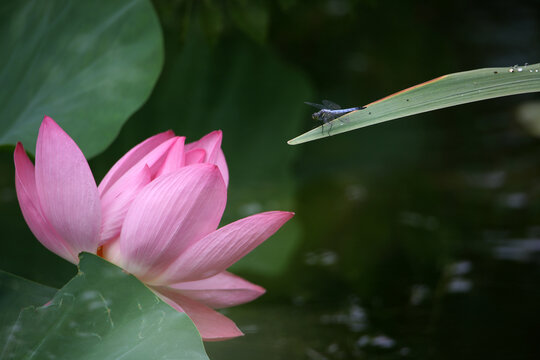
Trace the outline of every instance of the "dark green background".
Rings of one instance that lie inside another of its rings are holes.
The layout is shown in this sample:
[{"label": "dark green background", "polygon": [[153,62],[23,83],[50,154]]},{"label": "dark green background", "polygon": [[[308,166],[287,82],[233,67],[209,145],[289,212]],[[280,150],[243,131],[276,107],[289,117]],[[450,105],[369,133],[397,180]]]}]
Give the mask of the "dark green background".
[{"label": "dark green background", "polygon": [[[165,32],[165,69],[149,101],[126,123],[113,146],[90,162],[98,181],[124,152],[143,139],[168,128],[193,140],[216,128],[224,130],[223,146],[231,172],[229,200],[223,224],[262,210],[292,210],[298,214],[275,236],[236,266],[236,272],[265,287],[269,292],[256,302],[225,311],[247,334],[233,341],[206,344],[211,359],[536,359],[540,354],[537,338],[540,331],[540,142],[520,126],[518,109],[527,102],[540,100],[537,94],[497,99],[428,113],[293,147],[285,141],[315,126],[303,101],[317,102],[327,98],[348,107],[365,104],[399,90],[444,74],[484,67],[536,63],[540,57],[540,5],[537,1],[507,2],[338,1],[159,1],[154,2]],[[43,249],[26,227],[15,198],[11,148],[0,153],[0,215],[2,230],[1,269],[58,288],[76,273],[75,267]],[[419,302],[410,300],[414,289],[425,289]],[[450,291],[459,282],[471,285],[462,292]],[[454,269],[460,263],[471,269],[460,275]],[[382,335],[392,340],[381,346]]]}]

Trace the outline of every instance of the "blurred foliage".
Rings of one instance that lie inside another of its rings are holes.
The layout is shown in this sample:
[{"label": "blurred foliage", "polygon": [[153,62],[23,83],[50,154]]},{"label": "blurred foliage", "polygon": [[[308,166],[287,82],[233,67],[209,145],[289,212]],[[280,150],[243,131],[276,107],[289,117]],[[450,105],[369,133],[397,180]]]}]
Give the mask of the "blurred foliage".
[{"label": "blurred foliage", "polygon": [[0,8],[0,80],[2,86],[0,93],[0,144],[15,144],[20,141],[28,151],[34,152],[38,129],[45,115],[53,117],[75,140],[87,157],[92,157],[108,146],[117,135],[122,125],[142,104],[148,97],[157,79],[163,63],[163,42],[157,17],[149,0],[96,1],[74,3],[66,0],[36,1],[21,0],[2,2]]},{"label": "blurred foliage", "polygon": [[[501,0],[487,4],[460,1],[426,2],[322,0],[250,3],[268,19],[265,31],[239,25],[227,1],[154,1],[164,31],[166,55],[163,73],[148,103],[129,120],[112,146],[90,163],[98,180],[126,150],[152,134],[170,128],[192,141],[219,127],[225,132],[223,146],[231,171],[228,206],[223,223],[266,209],[294,210],[297,214],[290,223],[236,268],[246,278],[267,288],[267,294],[256,302],[225,311],[248,334],[241,339],[205,345],[212,359],[308,359],[497,358],[536,359],[539,354],[534,336],[540,331],[538,239],[540,235],[539,169],[540,143],[513,120],[521,103],[538,100],[538,95],[517,96],[432,112],[295,147],[286,146],[285,140],[315,125],[304,102],[327,98],[349,107],[365,103],[442,74],[477,68],[539,62],[538,4],[531,0],[513,6]],[[45,251],[30,235],[15,204],[11,153],[1,156],[1,208],[4,250],[0,255],[0,268],[55,286],[70,277],[75,268]]]},{"label": "blurred foliage", "polygon": [[[244,39],[236,37],[223,38],[218,45],[212,46],[206,41],[196,19],[191,19],[192,31],[185,41],[176,44],[167,36],[170,45],[163,74],[150,100],[133,118],[118,142],[124,142],[127,148],[134,145],[133,139],[139,137],[142,128],[148,135],[172,128],[177,134],[187,136],[187,141],[193,141],[214,129],[222,129],[224,134],[223,145],[230,172],[230,182],[227,209],[221,225],[255,213],[268,210],[293,210],[295,186],[291,166],[297,152],[291,151],[284,140],[289,135],[299,130],[304,111],[301,99],[309,97],[311,92],[304,77],[294,69],[282,63],[271,51],[257,47]],[[235,268],[248,268],[255,271],[273,274],[283,271],[299,237],[299,227],[292,221]],[[97,159],[95,169],[102,159]],[[267,262],[268,257],[276,260]]]},{"label": "blurred foliage", "polygon": [[[233,29],[238,29],[254,41],[264,43],[266,39],[269,26],[270,8],[271,2],[263,0],[175,0],[171,1],[155,1],[156,6],[161,15],[164,26],[172,33],[180,34],[181,38],[186,39],[191,31],[193,21],[204,34],[206,41],[215,44],[221,36]],[[179,22],[179,18],[185,21]]]}]

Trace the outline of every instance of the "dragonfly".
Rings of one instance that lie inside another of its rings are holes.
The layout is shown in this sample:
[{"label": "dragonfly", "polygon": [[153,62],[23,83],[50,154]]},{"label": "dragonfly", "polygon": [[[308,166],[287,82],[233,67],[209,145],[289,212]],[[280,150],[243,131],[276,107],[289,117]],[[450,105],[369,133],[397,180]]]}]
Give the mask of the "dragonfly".
[{"label": "dragonfly", "polygon": [[[304,103],[319,109],[321,109],[311,115],[314,120],[322,121],[323,125],[321,129],[324,133],[324,125],[333,120],[353,111],[365,109],[365,107],[355,107],[343,109],[337,104],[331,101],[327,100],[322,100],[322,104],[318,104],[309,102]],[[332,123],[330,123],[330,128],[328,133],[329,135],[332,128]]]}]

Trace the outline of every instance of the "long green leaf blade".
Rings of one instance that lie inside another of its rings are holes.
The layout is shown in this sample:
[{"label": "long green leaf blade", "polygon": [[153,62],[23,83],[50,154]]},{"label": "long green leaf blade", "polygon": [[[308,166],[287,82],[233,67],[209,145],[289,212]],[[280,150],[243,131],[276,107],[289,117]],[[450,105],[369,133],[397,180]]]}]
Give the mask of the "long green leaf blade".
[{"label": "long green leaf blade", "polygon": [[476,101],[511,95],[540,91],[540,64],[517,66],[507,68],[487,68],[445,75],[398,92],[366,105],[365,109],[352,112],[331,121],[288,141],[289,145],[294,145],[353,130],[391,120],[429,111]]}]

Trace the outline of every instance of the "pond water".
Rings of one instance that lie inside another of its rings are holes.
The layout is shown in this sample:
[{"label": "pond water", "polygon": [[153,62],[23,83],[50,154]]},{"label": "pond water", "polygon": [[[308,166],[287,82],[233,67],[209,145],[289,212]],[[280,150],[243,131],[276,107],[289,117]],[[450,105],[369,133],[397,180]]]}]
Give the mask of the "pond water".
[{"label": "pond water", "polygon": [[[539,168],[540,143],[513,120],[511,110],[528,99],[511,98],[497,105],[477,104],[462,110],[451,110],[366,130],[348,135],[349,149],[357,145],[358,152],[326,155],[319,148],[343,148],[343,139],[334,138],[307,146],[306,153],[314,152],[295,165],[302,179],[296,220],[302,224],[304,239],[288,270],[273,281],[257,281],[267,286],[268,294],[253,303],[226,311],[246,333],[245,338],[206,346],[213,359],[430,359],[535,359],[540,353],[536,338],[540,330],[540,243]],[[419,145],[417,132],[429,139]],[[363,160],[354,162],[355,155]]]},{"label": "pond water", "polygon": [[[170,128],[192,140],[214,129],[224,129],[223,145],[231,175],[225,223],[263,210],[292,210],[297,214],[281,231],[231,270],[268,289],[266,294],[255,302],[222,311],[236,322],[246,335],[232,341],[205,344],[211,359],[312,359],[538,359],[540,355],[540,148],[540,98],[538,94],[513,96],[431,112],[292,147],[285,142],[316,125],[304,101],[317,102],[328,97],[344,107],[358,106],[444,74],[484,67],[536,63],[540,58],[538,1],[477,3],[453,2],[392,1],[384,4],[370,1],[280,1],[256,13],[260,22],[236,13],[219,23],[205,4],[192,10],[202,18],[203,29],[187,31],[182,2],[154,1],[164,27],[166,58],[164,71],[148,103],[128,121],[112,147],[90,162],[97,179],[126,151],[144,138]],[[0,268],[51,286],[61,287],[76,271],[74,267],[44,250],[31,235],[19,212],[14,190],[11,152],[0,153],[1,178],[0,199],[4,245],[0,258]]]}]

